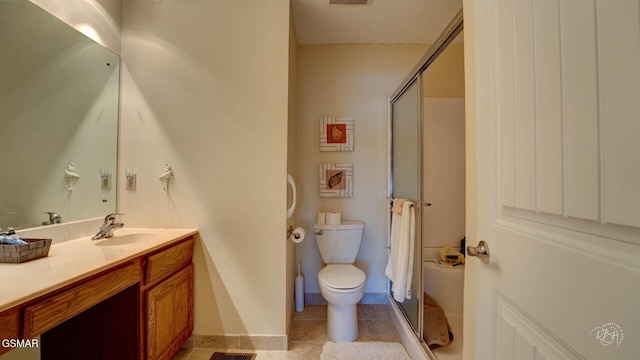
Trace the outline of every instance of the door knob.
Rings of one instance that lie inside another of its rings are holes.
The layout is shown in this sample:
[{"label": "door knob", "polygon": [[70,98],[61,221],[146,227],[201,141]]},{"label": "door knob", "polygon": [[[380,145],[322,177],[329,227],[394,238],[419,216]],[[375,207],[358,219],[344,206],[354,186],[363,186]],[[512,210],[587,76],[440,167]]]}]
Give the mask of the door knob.
[{"label": "door knob", "polygon": [[468,256],[471,256],[479,258],[485,264],[489,262],[489,249],[488,244],[484,241],[480,241],[477,246],[468,246],[466,250]]}]

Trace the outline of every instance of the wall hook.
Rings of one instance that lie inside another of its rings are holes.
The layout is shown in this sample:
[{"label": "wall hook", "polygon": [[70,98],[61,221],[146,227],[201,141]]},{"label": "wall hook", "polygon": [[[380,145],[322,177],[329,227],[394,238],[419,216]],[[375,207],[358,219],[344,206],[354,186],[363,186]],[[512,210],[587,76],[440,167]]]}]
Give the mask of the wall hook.
[{"label": "wall hook", "polygon": [[74,164],[72,161],[71,163],[67,165],[67,169],[65,171],[65,178],[67,182],[67,184],[65,184],[65,188],[70,191],[72,191],[73,190],[72,185],[72,181],[75,180],[79,179],[80,177],[75,171]]},{"label": "wall hook", "polygon": [[159,176],[159,179],[164,180],[166,180],[166,184],[163,188],[163,190],[168,192],[169,188],[169,182],[170,178],[174,177],[173,170],[172,170],[170,165],[169,164],[165,164],[165,168],[163,173]]}]

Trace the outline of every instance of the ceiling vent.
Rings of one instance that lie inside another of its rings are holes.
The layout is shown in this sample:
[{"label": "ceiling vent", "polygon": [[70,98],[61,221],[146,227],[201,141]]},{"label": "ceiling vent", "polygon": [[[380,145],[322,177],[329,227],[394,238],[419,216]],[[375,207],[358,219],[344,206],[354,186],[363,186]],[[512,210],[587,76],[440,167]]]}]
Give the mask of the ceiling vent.
[{"label": "ceiling vent", "polygon": [[332,5],[368,5],[370,4],[372,0],[329,0],[329,4]]}]

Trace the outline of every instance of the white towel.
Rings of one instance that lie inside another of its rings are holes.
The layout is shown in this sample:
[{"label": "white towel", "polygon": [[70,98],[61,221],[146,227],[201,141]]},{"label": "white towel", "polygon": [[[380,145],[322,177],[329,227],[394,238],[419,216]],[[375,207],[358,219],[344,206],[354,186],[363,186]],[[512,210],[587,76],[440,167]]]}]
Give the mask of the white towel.
[{"label": "white towel", "polygon": [[391,237],[391,251],[385,271],[386,276],[392,281],[393,298],[402,303],[406,299],[411,299],[411,288],[415,238],[415,211],[412,203],[404,199],[394,199],[394,207],[402,202],[402,213],[392,212]]}]

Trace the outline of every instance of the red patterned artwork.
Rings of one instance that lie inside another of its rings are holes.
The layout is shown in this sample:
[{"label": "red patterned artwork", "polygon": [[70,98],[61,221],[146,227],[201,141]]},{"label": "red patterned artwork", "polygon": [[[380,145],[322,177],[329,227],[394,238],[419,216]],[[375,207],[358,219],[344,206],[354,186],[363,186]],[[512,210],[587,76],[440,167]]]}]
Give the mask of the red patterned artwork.
[{"label": "red patterned artwork", "polygon": [[327,124],[327,143],[339,143],[346,144],[347,140],[346,133],[347,135],[346,128],[346,124],[342,123],[337,124]]},{"label": "red patterned artwork", "polygon": [[325,151],[329,152],[336,151],[354,151],[354,119],[349,117],[333,117],[331,118],[320,118],[320,151]]}]

